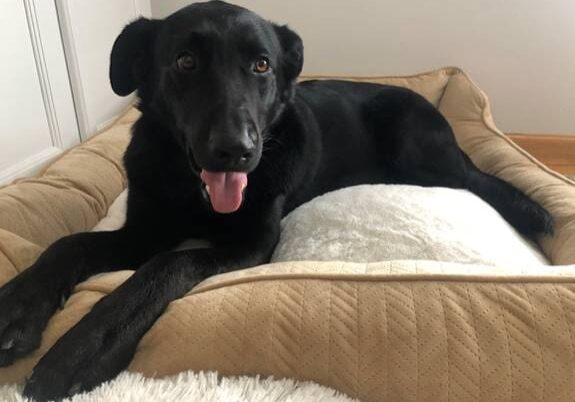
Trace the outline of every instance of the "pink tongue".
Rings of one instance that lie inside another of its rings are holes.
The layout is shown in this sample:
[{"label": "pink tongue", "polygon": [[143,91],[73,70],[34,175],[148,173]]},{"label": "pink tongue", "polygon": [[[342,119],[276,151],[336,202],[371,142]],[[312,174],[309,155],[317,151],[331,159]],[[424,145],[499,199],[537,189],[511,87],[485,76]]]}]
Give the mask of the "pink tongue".
[{"label": "pink tongue", "polygon": [[214,210],[219,213],[226,214],[232,213],[238,210],[242,203],[243,191],[246,186],[248,181],[246,173],[236,172],[221,172],[215,173],[202,170],[201,177],[208,188],[211,203]]}]

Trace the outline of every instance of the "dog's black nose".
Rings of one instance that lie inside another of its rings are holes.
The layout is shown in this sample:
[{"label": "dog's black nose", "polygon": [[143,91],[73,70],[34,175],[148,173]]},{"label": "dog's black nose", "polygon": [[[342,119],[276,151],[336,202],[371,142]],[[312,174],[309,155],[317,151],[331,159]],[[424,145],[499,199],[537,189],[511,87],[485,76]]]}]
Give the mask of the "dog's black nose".
[{"label": "dog's black nose", "polygon": [[212,156],[220,163],[234,167],[241,168],[249,163],[254,156],[255,155],[256,147],[253,141],[247,135],[237,138],[228,138],[215,141],[212,145]]}]

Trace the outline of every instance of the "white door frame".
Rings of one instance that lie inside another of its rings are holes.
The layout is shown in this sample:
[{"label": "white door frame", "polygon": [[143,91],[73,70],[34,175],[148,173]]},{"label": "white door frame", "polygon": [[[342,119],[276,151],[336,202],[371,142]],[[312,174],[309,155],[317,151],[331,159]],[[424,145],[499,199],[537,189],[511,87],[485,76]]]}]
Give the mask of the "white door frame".
[{"label": "white door frame", "polygon": [[[83,141],[87,139],[96,132],[107,126],[116,116],[106,121],[91,121],[95,119],[89,116],[87,97],[91,95],[86,93],[83,82],[78,54],[78,47],[72,22],[73,17],[72,6],[72,2],[81,0],[55,0],[66,59],[74,102],[76,107],[76,114],[80,135]],[[151,4],[150,0],[132,0],[134,13],[133,19],[138,15],[151,17]],[[133,95],[126,99],[126,105],[133,101]],[[126,19],[126,24],[131,21]],[[78,3],[74,5],[78,8]],[[125,105],[121,110],[125,110]]]},{"label": "white door frame", "polygon": [[6,169],[0,170],[0,185],[9,183],[19,177],[32,175],[65,150],[79,143],[80,137],[69,80],[56,10],[54,2],[43,0],[23,0],[27,24],[34,55],[35,63],[51,139],[51,146],[22,160]]}]

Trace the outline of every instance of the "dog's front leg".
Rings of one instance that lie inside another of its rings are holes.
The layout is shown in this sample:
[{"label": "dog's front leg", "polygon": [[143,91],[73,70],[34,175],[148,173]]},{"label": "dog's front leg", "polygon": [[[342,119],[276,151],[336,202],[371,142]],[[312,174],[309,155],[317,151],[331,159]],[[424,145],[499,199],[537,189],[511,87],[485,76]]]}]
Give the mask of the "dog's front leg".
[{"label": "dog's front leg", "polygon": [[138,269],[134,275],[108,296],[99,301],[81,321],[60,339],[38,363],[23,393],[37,401],[53,400],[91,389],[99,384],[114,377],[128,365],[141,338],[171,301],[184,295],[202,280],[217,273],[254,266],[268,261],[277,241],[279,226],[279,221],[273,229],[260,234],[258,238],[239,240],[232,246],[171,252],[157,255]]},{"label": "dog's front leg", "polygon": [[137,266],[150,257],[149,253],[153,246],[146,247],[143,243],[148,240],[142,236],[143,231],[130,231],[122,229],[117,231],[109,232],[82,233],[69,236],[57,241],[46,250],[33,265],[0,288],[0,367],[11,364],[14,360],[27,354],[39,346],[43,329],[55,311],[67,297],[77,283],[94,274],[105,271]]}]

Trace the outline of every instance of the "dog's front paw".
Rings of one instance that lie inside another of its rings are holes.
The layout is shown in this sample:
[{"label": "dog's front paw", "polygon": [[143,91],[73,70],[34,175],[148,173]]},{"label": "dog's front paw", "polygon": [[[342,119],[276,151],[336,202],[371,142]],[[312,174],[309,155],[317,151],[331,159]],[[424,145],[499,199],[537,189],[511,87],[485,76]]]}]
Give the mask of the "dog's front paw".
[{"label": "dog's front paw", "polygon": [[89,391],[100,384],[114,377],[128,365],[134,353],[139,337],[131,332],[129,323],[119,317],[113,309],[97,308],[102,306],[104,299],[74,327],[61,338],[38,363],[34,369],[24,388],[24,396],[38,402],[57,400],[82,392]]},{"label": "dog's front paw", "polygon": [[59,296],[56,290],[50,288],[49,284],[39,282],[31,272],[25,272],[0,289],[0,367],[7,366],[13,363],[16,359],[24,356],[35,349],[40,345],[42,333],[50,318],[58,307],[59,303]]}]

